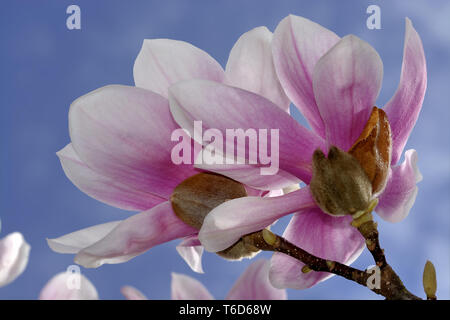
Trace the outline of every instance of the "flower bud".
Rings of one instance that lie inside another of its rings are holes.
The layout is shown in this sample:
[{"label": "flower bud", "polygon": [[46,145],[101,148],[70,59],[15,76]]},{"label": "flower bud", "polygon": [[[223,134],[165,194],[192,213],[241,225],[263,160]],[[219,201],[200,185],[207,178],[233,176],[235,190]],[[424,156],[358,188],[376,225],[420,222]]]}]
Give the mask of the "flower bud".
[{"label": "flower bud", "polygon": [[367,175],[372,184],[372,194],[379,194],[384,188],[386,184],[391,160],[391,134],[390,125],[388,121],[387,116],[383,110],[376,107],[374,107],[368,121],[359,137],[348,152],[356,158]]},{"label": "flower bud", "polygon": [[384,188],[388,177],[391,158],[391,131],[387,116],[383,110],[373,107],[371,114],[362,132],[349,151],[345,152],[334,146],[330,148],[327,159],[321,150],[316,150],[313,155],[313,175],[310,185],[312,193],[318,205],[324,212],[338,216],[347,214],[358,215],[372,209],[373,200]]},{"label": "flower bud", "polygon": [[336,216],[340,216],[348,214],[353,214],[359,211],[365,210],[370,204],[372,193],[372,187],[371,183],[363,169],[357,160],[351,155],[334,146],[331,146],[327,158],[319,148],[313,153],[313,176],[310,185],[311,191],[316,202],[323,212]]},{"label": "flower bud", "polygon": [[424,268],[423,277],[423,282],[424,290],[426,294],[428,299],[436,299],[437,282],[436,277],[436,272],[433,264],[429,261],[427,261]]},{"label": "flower bud", "polygon": [[200,173],[186,179],[175,188],[170,199],[175,214],[185,223],[197,229],[200,229],[207,214],[213,209],[224,202],[228,200],[247,196],[245,188],[241,183],[224,176],[212,173]]},{"label": "flower bud", "polygon": [[[203,172],[195,175],[188,178],[179,184],[174,190],[170,199],[173,209],[178,218],[187,224],[199,230],[200,229],[207,214],[213,209],[226,201],[233,199],[247,196],[245,188],[241,183],[221,175]],[[222,257],[233,260],[253,256],[259,249],[246,245],[241,239],[228,248],[216,253]]]},{"label": "flower bud", "polygon": [[215,253],[221,257],[230,260],[240,260],[243,258],[250,258],[257,254],[257,253],[261,250],[253,246],[251,246],[247,244],[241,239],[234,244],[228,248],[218,252]]}]

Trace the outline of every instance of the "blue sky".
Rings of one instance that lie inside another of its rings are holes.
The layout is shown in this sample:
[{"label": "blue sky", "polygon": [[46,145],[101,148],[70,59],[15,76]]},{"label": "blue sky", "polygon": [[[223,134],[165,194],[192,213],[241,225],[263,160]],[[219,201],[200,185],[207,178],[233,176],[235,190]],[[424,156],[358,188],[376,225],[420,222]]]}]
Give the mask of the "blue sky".
[{"label": "blue sky", "polygon": [[[35,299],[43,285],[55,274],[66,269],[72,262],[73,256],[56,254],[47,247],[45,238],[58,236],[87,226],[128,217],[130,213],[107,206],[83,194],[65,177],[55,153],[68,143],[68,111],[70,103],[79,96],[107,84],[133,84],[132,67],[144,38],[170,38],[189,42],[208,52],[224,66],[230,49],[241,34],[255,27],[266,25],[272,32],[280,20],[289,14],[301,15],[319,23],[342,36],[352,33],[369,42],[379,52],[384,64],[383,88],[377,103],[382,107],[394,93],[398,83],[401,65],[404,31],[404,18],[409,17],[422,38],[427,59],[428,73],[428,87],[421,115],[406,147],[418,150],[420,169],[424,178],[419,185],[419,194],[409,216],[402,223],[392,224],[379,220],[381,240],[389,261],[411,291],[422,296],[421,280],[423,267],[428,258],[435,264],[438,278],[438,298],[450,299],[450,170],[449,153],[450,93],[448,89],[450,64],[450,2],[435,0],[432,7],[428,1],[365,1],[357,0],[335,1],[261,0],[231,1],[191,0],[156,1],[80,1],[46,0],[35,1],[3,0],[0,16],[1,51],[0,140],[0,217],[2,221],[1,238],[14,231],[21,231],[32,246],[28,268],[14,283],[0,289],[0,299]],[[102,299],[121,299],[120,287],[127,284],[136,286],[151,299],[170,299],[170,272],[187,273],[202,281],[216,298],[224,298],[234,282],[251,261],[227,262],[210,253],[205,253],[203,264],[206,273],[202,275],[192,273],[175,251],[176,241],[157,247],[125,264],[103,266],[98,269],[81,270],[96,286]],[[346,280],[335,277],[311,289],[300,291],[288,290],[289,299],[380,299],[375,294]],[[66,9],[72,3],[81,7],[82,30],[70,31],[66,28]],[[372,3],[381,7],[381,30],[369,30],[366,26],[366,9]],[[354,264],[361,269],[374,263],[365,252]],[[281,233],[288,220],[284,218],[274,230]],[[302,123],[301,115],[294,111],[294,116]],[[261,257],[271,257],[266,252]]]}]

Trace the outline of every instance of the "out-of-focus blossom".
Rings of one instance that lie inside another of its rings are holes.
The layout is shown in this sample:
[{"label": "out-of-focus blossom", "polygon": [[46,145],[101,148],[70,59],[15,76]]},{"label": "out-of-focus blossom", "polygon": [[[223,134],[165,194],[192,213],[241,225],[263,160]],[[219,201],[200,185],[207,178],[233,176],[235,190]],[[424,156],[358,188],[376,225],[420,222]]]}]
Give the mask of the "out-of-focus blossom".
[{"label": "out-of-focus blossom", "polygon": [[22,274],[26,267],[28,262],[29,254],[30,250],[30,246],[25,240],[22,234],[18,232],[15,232],[8,235],[4,238],[0,240],[0,287],[5,286],[14,281],[18,276]]},{"label": "out-of-focus blossom", "polygon": [[125,286],[121,288],[121,292],[127,300],[148,300],[146,296],[141,292],[137,289],[131,286]]},{"label": "out-of-focus blossom", "polygon": [[74,273],[65,271],[57,274],[48,281],[39,294],[39,300],[98,300],[99,297],[96,289],[89,279],[87,279],[82,273]]},{"label": "out-of-focus blossom", "polygon": [[[279,166],[281,170],[301,179],[307,186],[283,196],[270,198],[246,197],[228,201],[214,209],[206,218],[198,236],[206,250],[215,252],[225,248],[244,235],[264,228],[284,215],[295,213],[283,236],[300,247],[320,257],[349,264],[358,257],[364,246],[364,240],[355,228],[350,226],[351,216],[335,217],[325,214],[317,205],[308,186],[312,177],[312,155],[317,148],[326,153],[331,145],[346,151],[356,142],[368,120],[379,93],[383,74],[383,65],[378,53],[367,43],[352,35],[340,38],[330,30],[301,17],[289,16],[280,22],[274,33],[272,49],[276,71],[285,92],[309,122],[312,131],[307,130],[268,100],[244,90],[205,80],[194,80],[173,85],[170,89],[171,108],[175,119],[185,129],[195,120],[201,119],[206,128],[217,128],[223,131],[227,128],[279,129]],[[406,150],[404,163],[397,165],[409,135],[416,121],[421,108],[426,88],[426,65],[421,39],[407,18],[402,70],[398,90],[384,108],[391,128],[392,138],[392,156],[386,185],[377,196],[380,201],[375,211],[386,221],[397,222],[406,217],[417,193],[416,183],[422,179],[417,166],[417,155],[415,150]],[[306,274],[301,272],[303,264],[288,256],[276,252],[272,259],[271,280],[276,287],[307,288],[331,276],[327,273],[310,272]],[[204,166],[202,168],[214,171],[256,188],[262,186],[254,183],[254,179],[232,167]]]},{"label": "out-of-focus blossom", "polygon": [[[233,47],[225,70],[207,53],[185,42],[163,39],[145,40],[134,66],[135,87],[114,85],[101,88],[77,99],[71,106],[69,114],[70,143],[58,153],[64,171],[69,179],[81,190],[92,197],[115,207],[141,212],[124,220],[107,223],[74,232],[56,239],[49,239],[48,244],[55,252],[76,254],[75,262],[86,267],[97,267],[105,263],[121,263],[141,254],[156,245],[180,238],[185,239],[177,249],[194,271],[201,272],[201,255],[204,249],[196,240],[198,230],[186,224],[174,214],[170,201],[171,195],[177,185],[199,172],[193,165],[175,165],[171,159],[172,146],[171,133],[180,128],[173,119],[169,110],[168,89],[172,84],[188,79],[204,79],[217,83],[225,83],[256,92],[273,102],[281,112],[287,114],[289,102],[276,77],[271,50],[272,33],[262,27],[251,30],[242,36]],[[266,177],[290,185],[296,181],[282,175]]]},{"label": "out-of-focus blossom", "polygon": [[[234,284],[225,299],[230,300],[283,300],[287,299],[286,290],[274,288],[269,281],[269,262],[266,260],[257,260],[250,265]],[[172,273],[171,296],[172,300],[210,300],[214,299],[210,292],[197,280],[186,275],[176,273]],[[127,299],[132,300],[142,300],[147,298],[141,292],[134,288],[128,286],[122,288],[122,292]]]}]

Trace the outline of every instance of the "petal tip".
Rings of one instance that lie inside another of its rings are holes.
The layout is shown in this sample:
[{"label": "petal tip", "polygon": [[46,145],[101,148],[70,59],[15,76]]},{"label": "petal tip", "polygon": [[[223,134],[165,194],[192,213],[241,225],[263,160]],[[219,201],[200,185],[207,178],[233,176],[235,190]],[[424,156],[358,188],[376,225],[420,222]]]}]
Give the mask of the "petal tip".
[{"label": "petal tip", "polygon": [[416,150],[414,149],[410,149],[405,152],[405,157],[410,160],[409,161],[414,172],[416,183],[418,183],[423,180],[423,176],[421,172],[420,171],[418,164],[418,154]]}]

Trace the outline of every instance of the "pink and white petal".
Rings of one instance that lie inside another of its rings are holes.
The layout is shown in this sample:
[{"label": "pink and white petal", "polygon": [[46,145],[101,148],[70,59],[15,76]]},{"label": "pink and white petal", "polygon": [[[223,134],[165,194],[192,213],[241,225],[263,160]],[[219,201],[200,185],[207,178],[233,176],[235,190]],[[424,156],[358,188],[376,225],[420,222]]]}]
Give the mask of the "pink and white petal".
[{"label": "pink and white petal", "polygon": [[141,191],[124,184],[117,180],[112,179],[102,175],[89,168],[78,156],[73,148],[72,144],[69,144],[57,153],[64,171],[66,175],[75,186],[85,193],[93,198],[115,207],[127,210],[142,211],[150,208],[167,200],[154,194]]},{"label": "pink and white petal", "polygon": [[186,42],[167,39],[146,39],[143,43],[142,47],[135,61],[133,72],[136,86],[155,92],[167,98],[169,86],[181,80],[194,79],[206,79],[214,81],[222,82],[224,78],[224,72],[220,64],[204,51]]},{"label": "pink and white petal", "polygon": [[290,102],[285,93],[277,77],[274,66],[273,61],[271,44],[273,35],[266,27],[257,27],[243,34],[234,45],[230,53],[225,71],[225,83],[234,86],[256,93],[270,100],[283,110],[289,113],[289,108]]},{"label": "pink and white petal", "polygon": [[244,185],[246,192],[248,196],[263,196],[269,191],[258,190],[260,189],[255,189],[247,185]]},{"label": "pink and white petal", "polygon": [[5,286],[12,282],[19,276],[23,273],[27,265],[29,256],[30,249],[30,245],[26,242],[22,234],[18,232],[15,232],[8,235],[4,238],[0,240],[0,287]]},{"label": "pink and white petal", "polygon": [[379,203],[375,210],[378,215],[385,220],[393,223],[401,221],[407,216],[415,201],[416,196],[418,192],[418,187],[415,185],[423,179],[417,164],[418,158],[416,151],[412,149],[405,151],[405,161],[400,165],[392,167],[388,181],[383,193],[379,196]]},{"label": "pink and white petal", "polygon": [[272,44],[272,48],[275,68],[280,81],[287,95],[308,121],[314,131],[322,137],[325,137],[325,127],[317,106],[312,85],[313,73],[314,67],[319,59],[334,45],[339,41],[339,37],[331,31],[310,20],[301,17],[290,15],[282,20],[277,27],[274,33]]},{"label": "pink and white petal", "polygon": [[58,253],[71,254],[76,254],[85,248],[89,247],[103,238],[118,226],[122,221],[113,221],[110,222],[90,227],[76,231],[54,239],[47,239],[47,243],[52,250]]},{"label": "pink and white petal", "polygon": [[[318,208],[314,208],[294,215],[285,231],[283,235],[284,238],[312,254],[322,258],[340,262],[346,264],[351,264],[361,253],[365,245],[363,237],[358,232],[355,228],[350,225],[351,221],[351,216],[337,217],[333,217],[324,213]],[[304,264],[293,258],[281,253],[275,253],[271,258],[270,280],[275,287],[280,288],[307,289],[316,284],[329,278],[333,274],[312,271],[306,274],[301,271]]]},{"label": "pink and white petal", "polygon": [[266,197],[274,197],[281,196],[285,194],[283,191],[283,189],[277,189],[269,191],[267,193],[262,196]]},{"label": "pink and white petal", "polygon": [[[249,155],[259,155],[257,163],[254,167],[264,167],[261,160],[261,152],[257,151],[259,143],[267,142],[266,148],[258,148],[276,152],[278,144],[279,157],[272,156],[272,162],[279,158],[279,164],[271,163],[273,169],[280,169],[289,173],[306,182],[311,179],[311,160],[312,154],[316,148],[325,146],[324,141],[320,137],[303,127],[285,112],[270,101],[261,96],[245,90],[205,80],[192,80],[178,83],[170,88],[169,100],[172,114],[179,125],[188,131],[194,139],[200,143],[206,143],[202,139],[201,130],[213,129],[225,138],[228,129],[235,133],[238,128],[242,134],[248,133],[244,160],[246,164],[250,164]],[[238,150],[237,139],[226,139],[223,145],[226,158],[234,159],[234,154],[230,150]],[[248,176],[243,169],[241,182],[246,181],[245,176]],[[263,133],[260,129],[266,130],[265,132],[267,139],[264,141]],[[261,186],[250,184],[253,188],[261,188]],[[194,125],[197,120],[202,122]],[[261,136],[257,142],[257,136]]]},{"label": "pink and white petal", "polygon": [[410,20],[406,17],[406,25],[402,66],[400,82],[396,92],[389,102],[386,104],[385,109],[391,126],[393,143],[392,156],[391,164],[395,165],[400,158],[409,136],[415,124],[421,109],[424,98],[427,85],[427,76],[426,63],[424,51],[420,37],[414,28]]},{"label": "pink and white petal", "polygon": [[87,268],[96,268],[106,263],[113,264],[125,262],[145,252],[154,246],[179,238],[194,234],[198,231],[180,220],[173,212],[169,202],[165,202],[147,211],[134,215],[120,223],[120,224],[104,237],[90,246],[81,250],[75,257],[75,262]]},{"label": "pink and white petal", "polygon": [[[259,191],[263,190],[278,189],[286,187],[300,182],[300,179],[289,173],[279,168],[277,173],[273,175],[261,175],[261,167],[248,164],[211,164],[201,163],[194,166],[199,169],[217,173],[228,177],[244,184]],[[205,152],[204,148],[203,152]]]},{"label": "pink and white petal", "polygon": [[223,250],[231,246],[244,235],[263,229],[269,226],[278,219],[284,216],[301,210],[307,208],[316,207],[315,202],[308,187],[301,189],[279,197],[245,197],[227,201],[215,208],[207,215],[199,232],[199,239],[207,251],[214,252]]},{"label": "pink and white petal", "polygon": [[186,275],[176,273],[172,273],[171,292],[171,300],[212,300],[214,299],[210,292],[197,280],[193,278]]},{"label": "pink and white petal", "polygon": [[314,69],[313,78],[313,87],[316,100],[320,113],[325,125],[328,144],[337,146],[344,150],[348,150],[360,135],[368,119],[380,91],[383,74],[383,65],[380,57],[373,47],[355,36],[350,35],[343,38],[318,61]]},{"label": "pink and white petal", "polygon": [[287,298],[286,290],[274,288],[269,281],[269,261],[265,260],[257,260],[251,264],[239,278],[231,289],[226,298],[228,300],[286,300]]},{"label": "pink and white petal", "polygon": [[186,178],[196,173],[191,165],[175,165],[171,159],[171,150],[175,143],[171,141],[172,132],[179,128],[171,116],[167,100],[159,95],[143,89],[132,87],[113,85],[101,88],[77,99],[71,106],[69,114],[69,123],[72,145],[79,158],[90,168],[99,174],[141,192],[168,199],[174,187]]},{"label": "pink and white petal", "polygon": [[[264,191],[258,196],[265,197],[274,197],[281,196],[286,194],[297,190],[300,189],[300,185],[297,183],[295,184],[290,186],[282,189],[276,189]],[[253,196],[251,195],[249,194],[249,196]]]},{"label": "pink and white petal", "polygon": [[148,298],[141,292],[137,289],[131,286],[125,286],[121,288],[121,292],[127,300],[148,300]]},{"label": "pink and white petal", "polygon": [[202,266],[202,256],[204,249],[199,240],[197,235],[193,235],[185,238],[179,245],[177,245],[176,249],[179,254],[185,261],[194,272],[200,273],[204,273]]},{"label": "pink and white petal", "polygon": [[76,274],[67,271],[59,273],[49,280],[40,293],[39,300],[97,300],[99,299],[97,291],[94,285],[82,274]]}]

